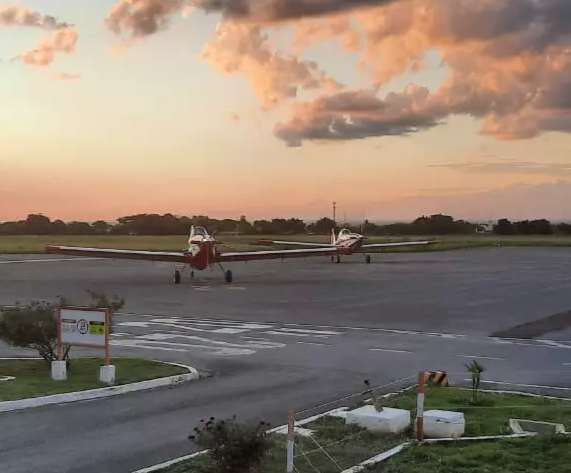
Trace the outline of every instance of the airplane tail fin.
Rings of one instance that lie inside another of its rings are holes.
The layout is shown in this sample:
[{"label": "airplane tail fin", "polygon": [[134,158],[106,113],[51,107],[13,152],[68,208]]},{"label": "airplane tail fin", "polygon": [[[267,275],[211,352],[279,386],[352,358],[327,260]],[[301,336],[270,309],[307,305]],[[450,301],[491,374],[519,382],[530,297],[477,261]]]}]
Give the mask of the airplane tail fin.
[{"label": "airplane tail fin", "polygon": [[188,243],[189,248],[190,248],[191,242],[191,240],[194,234],[194,225],[191,225],[189,234]]}]

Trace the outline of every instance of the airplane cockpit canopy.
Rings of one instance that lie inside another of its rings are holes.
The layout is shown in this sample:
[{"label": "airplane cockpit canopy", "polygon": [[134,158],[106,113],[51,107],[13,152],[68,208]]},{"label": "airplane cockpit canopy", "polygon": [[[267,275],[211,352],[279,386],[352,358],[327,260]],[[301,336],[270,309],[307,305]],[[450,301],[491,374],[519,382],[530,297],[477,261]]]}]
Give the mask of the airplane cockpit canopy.
[{"label": "airplane cockpit canopy", "polygon": [[210,241],[214,239],[209,235],[209,234],[205,227],[199,226],[192,226],[191,229],[190,233],[189,242],[193,242]]}]

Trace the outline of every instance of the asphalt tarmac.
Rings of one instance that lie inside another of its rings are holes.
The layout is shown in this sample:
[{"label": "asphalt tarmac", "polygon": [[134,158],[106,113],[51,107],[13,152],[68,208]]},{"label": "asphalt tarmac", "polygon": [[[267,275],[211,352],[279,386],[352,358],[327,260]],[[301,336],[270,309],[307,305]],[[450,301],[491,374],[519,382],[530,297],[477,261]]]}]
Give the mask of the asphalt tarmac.
[{"label": "asphalt tarmac", "polygon": [[[283,424],[290,407],[309,415],[321,410],[310,407],[362,390],[365,377],[377,385],[395,382],[384,390],[413,382],[419,369],[445,369],[457,384],[465,380],[464,364],[474,358],[487,367],[485,379],[504,389],[531,389],[571,398],[571,322],[565,313],[571,309],[571,251],[564,249],[500,248],[437,253],[377,254],[369,266],[359,257],[347,257],[338,265],[323,259],[233,264],[234,284],[226,285],[219,269],[198,273],[193,281],[188,276],[179,287],[171,284],[173,265],[104,260],[44,260],[53,256],[0,256],[0,305],[63,295],[77,303],[85,302],[85,289],[117,293],[126,299],[126,307],[115,317],[112,356],[135,356],[188,363],[212,375],[208,378],[171,389],[137,393],[98,401],[48,407],[0,415],[0,471],[8,473],[37,472],[129,472],[194,450],[186,437],[201,417],[237,415],[241,418]],[[0,356],[34,355],[0,345]]]}]

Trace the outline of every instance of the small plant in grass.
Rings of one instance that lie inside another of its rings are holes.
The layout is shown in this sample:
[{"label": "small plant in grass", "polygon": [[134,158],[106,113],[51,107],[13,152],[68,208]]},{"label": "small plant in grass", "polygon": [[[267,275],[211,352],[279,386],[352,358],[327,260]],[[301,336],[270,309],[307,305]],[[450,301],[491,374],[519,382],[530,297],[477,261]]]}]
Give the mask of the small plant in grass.
[{"label": "small plant in grass", "polygon": [[486,369],[475,360],[471,362],[466,364],[465,366],[468,372],[471,376],[472,386],[472,402],[476,404],[481,381],[481,375]]},{"label": "small plant in grass", "polygon": [[200,425],[194,428],[194,433],[188,437],[199,446],[209,450],[208,454],[210,461],[207,465],[201,467],[201,471],[205,473],[261,473],[260,464],[269,452],[272,446],[272,441],[267,431],[270,425],[262,421],[256,425],[238,423],[235,416],[232,419],[218,420],[212,417],[207,421],[201,420]]},{"label": "small plant in grass", "polygon": [[372,388],[369,380],[365,378],[364,383],[367,389],[366,390],[363,394],[368,395],[370,394],[372,399],[372,403],[376,410],[380,412],[384,409],[383,408],[382,405],[380,405],[376,391]]},{"label": "small plant in grass", "polygon": [[[40,355],[48,364],[57,359],[56,347],[57,343],[57,326],[54,314],[55,308],[59,306],[71,305],[70,301],[60,296],[55,303],[44,301],[34,301],[28,304],[19,304],[0,313],[0,339],[12,346],[37,350]],[[103,293],[87,290],[90,300],[89,307],[106,307],[117,310],[124,306],[124,300],[116,295],[110,297]],[[64,346],[64,358],[69,364],[70,356],[70,346]]]}]

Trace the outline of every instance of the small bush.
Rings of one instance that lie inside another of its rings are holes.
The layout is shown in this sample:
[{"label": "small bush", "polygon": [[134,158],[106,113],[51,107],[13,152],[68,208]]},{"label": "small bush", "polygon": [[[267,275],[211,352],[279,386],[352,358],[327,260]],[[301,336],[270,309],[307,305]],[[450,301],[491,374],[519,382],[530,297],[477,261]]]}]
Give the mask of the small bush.
[{"label": "small bush", "polygon": [[217,420],[212,417],[207,421],[201,420],[200,425],[194,429],[194,434],[188,437],[199,446],[209,450],[208,455],[211,461],[208,465],[204,466],[202,471],[210,473],[253,473],[260,472],[260,464],[273,445],[270,437],[266,432],[270,424],[262,422],[255,426],[238,423],[235,417],[225,420]]},{"label": "small bush", "polygon": [[13,346],[23,348],[29,348],[37,350],[40,356],[48,362],[54,361],[56,358],[57,328],[54,313],[55,305],[44,301],[40,302],[35,301],[28,305],[17,306],[4,311],[0,320],[0,339]]},{"label": "small bush", "polygon": [[[57,359],[57,326],[54,314],[57,306],[74,305],[67,299],[60,297],[56,303],[52,303],[45,301],[34,301],[29,304],[18,304],[14,307],[3,311],[0,316],[0,339],[12,346],[37,350],[40,356],[49,363]],[[87,290],[90,300],[89,307],[109,308],[113,311],[118,310],[124,306],[125,301],[116,294],[110,297],[103,293]],[[70,346],[64,346],[64,359],[69,362]]]}]

